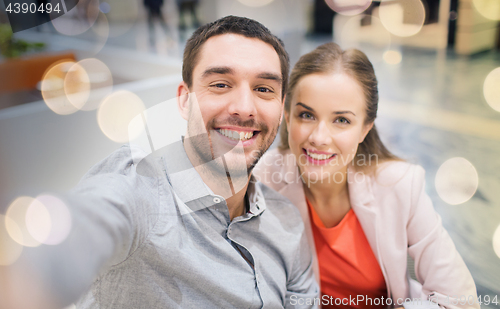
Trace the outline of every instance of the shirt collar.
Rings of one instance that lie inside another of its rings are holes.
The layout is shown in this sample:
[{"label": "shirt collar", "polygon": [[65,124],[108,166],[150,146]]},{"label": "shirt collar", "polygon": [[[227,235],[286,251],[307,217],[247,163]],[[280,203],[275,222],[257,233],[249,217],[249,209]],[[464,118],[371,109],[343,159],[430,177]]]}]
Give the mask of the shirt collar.
[{"label": "shirt collar", "polygon": [[208,195],[212,195],[213,193],[205,184],[189,159],[186,152],[182,140],[169,145],[162,150],[162,157],[165,168],[167,179],[177,195],[185,204],[191,201]]},{"label": "shirt collar", "polygon": [[261,214],[266,208],[266,204],[264,196],[261,187],[261,185],[257,184],[257,180],[252,174],[250,180],[249,185],[247,190],[247,194],[249,201],[250,207],[249,212],[254,215],[256,216]]}]

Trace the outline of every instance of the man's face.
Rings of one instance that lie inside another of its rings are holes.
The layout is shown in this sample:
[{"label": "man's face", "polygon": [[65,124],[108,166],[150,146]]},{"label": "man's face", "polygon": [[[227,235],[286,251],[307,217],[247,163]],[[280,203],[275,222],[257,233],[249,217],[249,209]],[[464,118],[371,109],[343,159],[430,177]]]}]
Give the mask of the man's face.
[{"label": "man's face", "polygon": [[180,108],[184,118],[188,120],[188,140],[198,163],[205,163],[223,156],[228,169],[244,160],[246,168],[245,172],[249,171],[274,140],[281,118],[283,105],[282,96],[282,83],[280,61],[278,55],[272,46],[260,40],[235,34],[225,34],[212,37],[204,43],[198,57],[198,62],[194,69],[191,90],[184,82],[179,86],[178,95],[182,96],[188,92],[196,93],[190,99],[180,103]]}]

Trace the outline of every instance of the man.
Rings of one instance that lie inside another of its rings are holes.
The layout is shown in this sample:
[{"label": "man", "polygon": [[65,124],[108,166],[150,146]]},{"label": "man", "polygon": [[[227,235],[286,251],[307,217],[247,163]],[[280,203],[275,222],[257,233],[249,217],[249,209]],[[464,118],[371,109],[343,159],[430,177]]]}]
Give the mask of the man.
[{"label": "man", "polygon": [[256,21],[240,17],[228,16],[198,29],[188,41],[184,52],[183,80],[178,88],[178,108],[188,124],[185,139],[147,155],[136,147],[124,146],[91,169],[81,182],[65,199],[73,218],[73,229],[65,242],[55,247],[43,247],[25,251],[19,267],[8,270],[19,276],[10,283],[27,282],[23,287],[30,296],[28,300],[11,285],[8,292],[0,292],[0,299],[7,299],[10,309],[25,301],[39,308],[45,303],[56,306],[66,305],[80,298],[77,308],[265,308],[302,307],[293,304],[310,304],[319,292],[312,273],[312,260],[306,241],[300,216],[293,205],[273,191],[252,179],[250,172],[260,156],[268,149],[275,137],[281,118],[289,64],[282,42]]}]

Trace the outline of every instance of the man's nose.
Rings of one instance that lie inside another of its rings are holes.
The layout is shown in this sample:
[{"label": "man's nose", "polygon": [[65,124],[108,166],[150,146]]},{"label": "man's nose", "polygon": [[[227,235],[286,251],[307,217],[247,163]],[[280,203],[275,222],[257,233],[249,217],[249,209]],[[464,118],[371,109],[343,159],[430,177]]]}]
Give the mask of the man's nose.
[{"label": "man's nose", "polygon": [[256,100],[254,92],[249,86],[244,86],[237,90],[229,105],[228,112],[233,116],[237,116],[243,120],[247,120],[255,117],[257,112],[256,105]]},{"label": "man's nose", "polygon": [[332,136],[327,124],[325,122],[321,121],[314,127],[314,128],[310,135],[308,139],[311,144],[312,145],[316,146],[329,145],[332,141]]}]

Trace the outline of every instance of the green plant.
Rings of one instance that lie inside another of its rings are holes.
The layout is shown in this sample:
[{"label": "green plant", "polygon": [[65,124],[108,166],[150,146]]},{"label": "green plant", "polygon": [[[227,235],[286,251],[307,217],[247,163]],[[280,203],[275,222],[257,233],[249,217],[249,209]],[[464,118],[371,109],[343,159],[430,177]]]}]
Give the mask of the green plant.
[{"label": "green plant", "polygon": [[25,53],[29,51],[39,51],[45,49],[45,43],[32,43],[17,39],[14,38],[12,31],[9,25],[5,24],[0,25],[0,52],[3,57],[8,58],[13,58],[18,57]]}]

